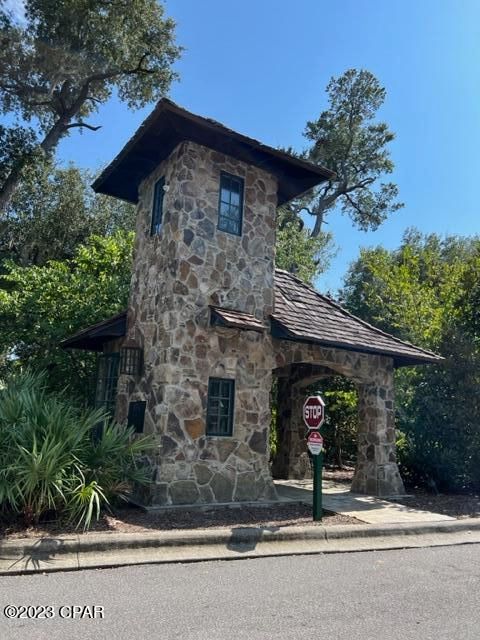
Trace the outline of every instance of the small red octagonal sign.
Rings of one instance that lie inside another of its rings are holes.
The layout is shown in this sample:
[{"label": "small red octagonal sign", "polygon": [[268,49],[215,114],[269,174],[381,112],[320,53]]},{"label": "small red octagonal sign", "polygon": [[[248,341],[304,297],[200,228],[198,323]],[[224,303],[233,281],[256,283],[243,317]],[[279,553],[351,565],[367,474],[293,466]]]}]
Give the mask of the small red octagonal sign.
[{"label": "small red octagonal sign", "polygon": [[308,397],[305,402],[303,408],[303,418],[306,425],[309,429],[318,429],[323,424],[325,415],[324,412],[325,403],[321,397],[317,395]]}]

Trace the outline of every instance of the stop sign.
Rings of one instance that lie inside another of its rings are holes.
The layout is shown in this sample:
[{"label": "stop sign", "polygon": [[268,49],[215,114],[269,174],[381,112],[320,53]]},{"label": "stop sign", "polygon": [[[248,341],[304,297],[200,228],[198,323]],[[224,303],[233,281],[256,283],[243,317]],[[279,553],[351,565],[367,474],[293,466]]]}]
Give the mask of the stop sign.
[{"label": "stop sign", "polygon": [[323,399],[319,396],[309,396],[306,400],[303,406],[303,418],[306,425],[309,429],[317,429],[324,423],[324,409],[325,405]]}]

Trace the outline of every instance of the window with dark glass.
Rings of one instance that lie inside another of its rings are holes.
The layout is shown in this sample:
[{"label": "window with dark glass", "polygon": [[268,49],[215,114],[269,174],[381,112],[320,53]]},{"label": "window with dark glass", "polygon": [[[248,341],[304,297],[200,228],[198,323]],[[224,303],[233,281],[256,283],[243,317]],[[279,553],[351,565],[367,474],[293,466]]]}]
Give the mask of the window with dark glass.
[{"label": "window with dark glass", "polygon": [[165,178],[161,177],[155,184],[152,211],[151,224],[151,228],[150,233],[152,236],[160,233],[162,223],[163,211],[163,207]]},{"label": "window with dark glass", "polygon": [[226,173],[222,173],[220,179],[219,212],[218,225],[218,229],[232,234],[241,235],[242,229],[243,201],[243,179]]},{"label": "window with dark glass", "polygon": [[127,426],[133,427],[136,433],[142,433],[144,429],[144,423],[146,403],[145,401],[133,401],[129,403]]},{"label": "window with dark glass", "polygon": [[235,385],[235,381],[231,379],[214,378],[210,378],[208,388],[207,418],[206,431],[206,435],[225,436],[231,436],[233,431],[234,399]]},{"label": "window with dark glass", "polygon": [[134,376],[140,374],[142,366],[142,349],[137,347],[123,346],[120,351],[120,374],[132,375]]},{"label": "window with dark glass", "polygon": [[98,359],[95,401],[95,406],[103,409],[113,415],[115,408],[117,390],[119,367],[119,353],[108,353],[100,355]]}]

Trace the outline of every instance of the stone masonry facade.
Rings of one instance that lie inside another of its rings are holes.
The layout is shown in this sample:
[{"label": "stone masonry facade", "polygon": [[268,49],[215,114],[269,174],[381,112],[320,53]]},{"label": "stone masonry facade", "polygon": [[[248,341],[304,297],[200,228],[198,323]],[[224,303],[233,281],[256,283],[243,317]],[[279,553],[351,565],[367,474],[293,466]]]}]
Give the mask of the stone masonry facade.
[{"label": "stone masonry facade", "polygon": [[[274,177],[261,169],[188,141],[178,145],[171,154],[139,187],[135,255],[125,341],[143,348],[144,364],[141,378],[120,376],[116,418],[126,420],[129,401],[146,400],[145,433],[155,433],[159,446],[151,461],[154,469],[154,485],[149,495],[142,496],[142,501],[157,505],[269,500],[275,495],[269,467],[267,444],[270,421],[270,397],[273,365],[269,321],[273,308],[273,284],[277,185]],[[210,376],[235,379],[234,425],[232,437],[205,436],[208,381]],[[217,228],[220,171],[243,177],[244,183],[243,231],[241,236],[225,233]],[[210,304],[249,313],[265,324],[264,332],[210,326]],[[168,186],[164,198],[161,234],[150,236],[152,200],[155,182],[162,176]]]},{"label": "stone masonry facade", "polygon": [[278,379],[278,408],[279,454],[274,462],[273,471],[276,477],[303,479],[311,477],[311,467],[305,445],[306,430],[302,420],[302,408],[305,398],[305,387],[324,377],[339,374],[346,376],[355,382],[359,399],[359,424],[356,471],[352,484],[352,491],[380,496],[397,495],[405,492],[396,461],[394,414],[393,360],[387,357],[336,349],[331,349],[311,344],[299,344],[282,341],[273,341],[277,368],[275,372]]},{"label": "stone masonry facade", "polygon": [[[275,232],[277,180],[267,171],[187,140],[181,143],[139,186],[135,253],[127,319],[127,333],[122,343],[142,348],[143,366],[140,377],[120,375],[118,388],[116,418],[125,423],[131,401],[146,401],[144,431],[155,436],[158,446],[150,460],[153,471],[153,484],[139,499],[149,505],[221,503],[240,501],[265,501],[275,498],[268,451],[273,374],[278,378],[281,456],[274,462],[274,473],[282,477],[308,477],[310,468],[301,419],[304,387],[316,379],[336,372],[352,378],[358,385],[360,423],[357,468],[352,488],[358,492],[384,495],[404,492],[396,462],[393,399],[393,362],[391,358],[272,338],[269,323],[274,304]],[[226,437],[205,435],[209,377],[235,379],[233,435]],[[243,227],[241,237],[217,229],[220,172],[226,172],[244,179]],[[211,305],[250,314],[263,324],[263,332],[210,325]],[[162,226],[159,235],[150,235],[152,200],[156,181],[165,179]]]}]

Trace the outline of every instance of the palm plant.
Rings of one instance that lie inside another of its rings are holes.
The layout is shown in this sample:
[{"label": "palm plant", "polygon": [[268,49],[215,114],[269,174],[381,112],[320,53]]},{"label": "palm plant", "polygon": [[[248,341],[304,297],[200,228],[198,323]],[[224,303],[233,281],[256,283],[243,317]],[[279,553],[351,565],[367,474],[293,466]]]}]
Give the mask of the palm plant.
[{"label": "palm plant", "polygon": [[[46,512],[52,511],[88,528],[94,516],[98,518],[103,508],[107,507],[112,499],[127,497],[134,483],[144,484],[149,481],[148,469],[138,461],[140,456],[153,445],[151,439],[146,437],[135,439],[131,430],[112,423],[102,411],[81,409],[71,405],[64,396],[54,396],[46,390],[45,375],[26,372],[12,378],[0,391],[0,509],[22,514],[27,524],[35,522]],[[99,439],[94,440],[92,436],[95,428],[101,421],[104,425]]]}]

